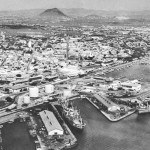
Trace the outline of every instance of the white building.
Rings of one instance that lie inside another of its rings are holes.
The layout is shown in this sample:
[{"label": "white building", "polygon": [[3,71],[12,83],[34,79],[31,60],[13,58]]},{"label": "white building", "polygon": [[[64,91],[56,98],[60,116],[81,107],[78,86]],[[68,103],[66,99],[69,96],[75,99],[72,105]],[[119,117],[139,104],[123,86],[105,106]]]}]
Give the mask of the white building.
[{"label": "white building", "polygon": [[53,113],[53,112],[45,110],[39,113],[42,120],[44,124],[46,129],[47,129],[48,135],[52,136],[55,135],[63,135],[64,133],[64,131],[62,127],[61,126]]},{"label": "white building", "polygon": [[134,91],[139,92],[141,89],[141,84],[137,83],[135,83],[131,81],[132,82],[125,82],[121,83],[123,89],[131,91]]}]

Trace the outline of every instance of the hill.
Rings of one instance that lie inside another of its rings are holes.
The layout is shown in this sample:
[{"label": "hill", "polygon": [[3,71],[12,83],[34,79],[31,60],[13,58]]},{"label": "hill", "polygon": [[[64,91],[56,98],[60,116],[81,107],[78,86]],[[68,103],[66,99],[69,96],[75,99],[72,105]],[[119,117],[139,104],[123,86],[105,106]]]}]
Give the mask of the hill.
[{"label": "hill", "polygon": [[83,18],[87,19],[101,19],[103,17],[93,14],[92,15],[88,15]]},{"label": "hill", "polygon": [[56,8],[52,8],[54,9],[48,9],[41,13],[40,16],[42,16],[52,18],[68,18],[63,12]]}]

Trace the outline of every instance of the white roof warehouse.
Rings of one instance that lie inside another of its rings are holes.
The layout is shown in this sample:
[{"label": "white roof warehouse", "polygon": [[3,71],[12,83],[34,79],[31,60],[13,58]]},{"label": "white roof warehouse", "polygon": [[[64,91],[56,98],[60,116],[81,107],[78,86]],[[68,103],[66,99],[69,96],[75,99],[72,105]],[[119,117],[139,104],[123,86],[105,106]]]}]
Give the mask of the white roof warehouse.
[{"label": "white roof warehouse", "polygon": [[45,110],[43,111],[42,111],[39,113],[42,120],[47,130],[49,136],[50,134],[51,136],[56,134],[59,135],[63,135],[64,131],[59,123],[57,119],[53,113],[53,112]]}]

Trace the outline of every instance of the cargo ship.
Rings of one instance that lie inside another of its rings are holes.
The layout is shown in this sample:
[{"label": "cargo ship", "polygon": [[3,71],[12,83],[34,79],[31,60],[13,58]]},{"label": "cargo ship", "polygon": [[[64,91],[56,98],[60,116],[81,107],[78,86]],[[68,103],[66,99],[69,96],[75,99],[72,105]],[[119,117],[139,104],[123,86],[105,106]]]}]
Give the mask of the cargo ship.
[{"label": "cargo ship", "polygon": [[76,108],[71,105],[67,107],[65,104],[62,108],[63,108],[63,109],[62,113],[64,117],[69,124],[76,129],[80,131],[82,131],[86,125],[85,121],[83,120],[80,114],[79,110],[75,109]]}]

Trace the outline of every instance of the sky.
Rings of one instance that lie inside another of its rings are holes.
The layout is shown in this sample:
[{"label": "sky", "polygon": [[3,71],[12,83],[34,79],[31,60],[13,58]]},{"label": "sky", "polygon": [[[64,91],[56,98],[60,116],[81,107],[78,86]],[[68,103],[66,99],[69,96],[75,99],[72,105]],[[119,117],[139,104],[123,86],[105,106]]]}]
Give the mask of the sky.
[{"label": "sky", "polygon": [[82,8],[100,10],[130,10],[128,11],[135,10],[150,10],[150,0],[0,0],[0,11],[7,10],[11,10],[30,9],[37,9],[42,8],[46,9],[51,8]]}]

